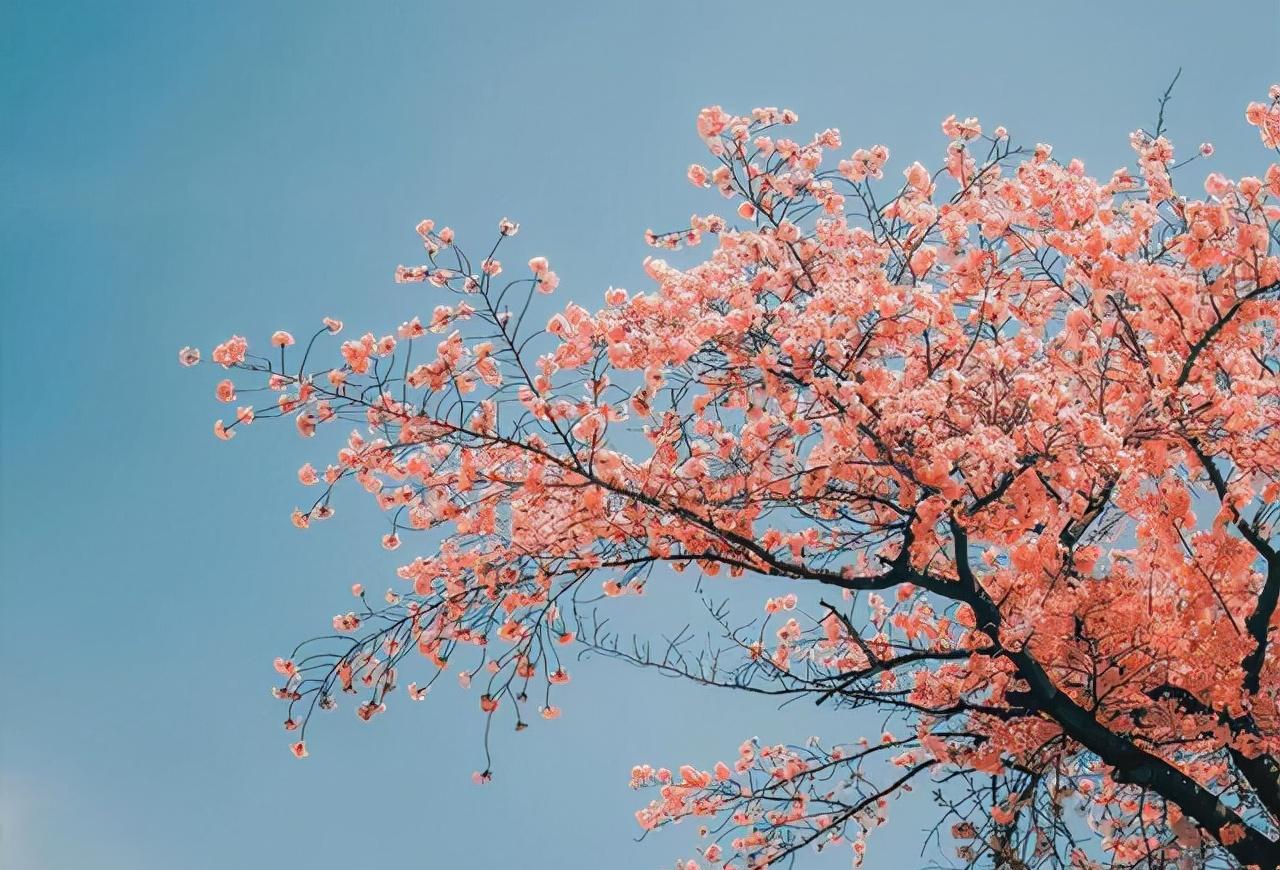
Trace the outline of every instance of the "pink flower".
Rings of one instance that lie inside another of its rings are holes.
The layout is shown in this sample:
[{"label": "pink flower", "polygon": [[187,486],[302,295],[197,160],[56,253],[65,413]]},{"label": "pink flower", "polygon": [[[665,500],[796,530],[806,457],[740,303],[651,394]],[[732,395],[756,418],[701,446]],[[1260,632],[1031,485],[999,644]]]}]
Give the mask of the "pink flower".
[{"label": "pink flower", "polygon": [[215,436],[221,440],[227,441],[234,437],[234,431],[224,425],[223,421],[220,419],[215,422],[213,429]]},{"label": "pink flower", "polygon": [[304,741],[299,741],[290,745],[290,749],[293,755],[298,758],[304,758],[308,756],[308,752]]},{"label": "pink flower", "polygon": [[218,383],[215,390],[215,394],[218,400],[225,403],[229,403],[235,400],[236,395],[234,385],[232,381],[228,379],[224,379]]},{"label": "pink flower", "polygon": [[282,348],[293,345],[295,341],[292,335],[288,331],[278,330],[271,337],[271,342],[274,346]]},{"label": "pink flower", "polygon": [[315,415],[309,412],[298,413],[295,422],[298,433],[303,437],[314,437],[317,426],[317,421]]},{"label": "pink flower", "polygon": [[375,704],[371,702],[367,702],[358,706],[355,712],[358,717],[365,721],[370,721],[376,715],[386,711],[385,703],[381,703]]},{"label": "pink flower", "polygon": [[529,260],[528,265],[531,271],[536,275],[543,275],[549,268],[549,264],[547,258],[539,256]]},{"label": "pink flower", "polygon": [[397,331],[397,335],[402,339],[411,340],[415,338],[425,336],[426,330],[421,323],[419,318],[415,316],[409,321],[403,322]]},{"label": "pink flower", "polygon": [[330,333],[333,334],[340,332],[343,327],[343,321],[327,317],[326,317],[323,319],[323,323]]},{"label": "pink flower", "polygon": [[425,281],[428,273],[426,267],[422,266],[415,266],[411,267],[402,265],[398,265],[395,271],[394,280],[398,283],[417,283]]},{"label": "pink flower", "polygon": [[367,334],[357,341],[346,341],[340,346],[340,351],[348,366],[357,374],[362,374],[367,371],[369,364],[369,359],[375,348],[375,343],[372,334]]},{"label": "pink flower", "polygon": [[353,611],[347,613],[334,616],[332,622],[334,629],[341,632],[351,632],[356,630],[360,626],[361,621]]},{"label": "pink flower", "polygon": [[553,271],[546,271],[539,276],[537,280],[537,287],[538,291],[544,294],[551,294],[555,290],[559,283],[558,275]]},{"label": "pink flower", "polygon": [[502,236],[514,236],[518,232],[519,224],[504,217],[499,223],[499,230]]},{"label": "pink flower", "polygon": [[730,116],[719,106],[705,108],[698,114],[697,127],[699,135],[705,139],[718,136],[729,124]]},{"label": "pink flower", "polygon": [[968,118],[962,122],[957,120],[954,114],[942,122],[942,128],[945,134],[955,140],[972,140],[981,135],[981,127],[976,118]]},{"label": "pink flower", "polygon": [[181,365],[189,367],[199,363],[201,357],[199,349],[186,346],[178,352],[178,358]]},{"label": "pink flower", "polygon": [[1214,172],[1209,174],[1206,178],[1204,185],[1206,192],[1210,195],[1219,198],[1226,196],[1232,190],[1232,182],[1222,174]]},{"label": "pink flower", "polygon": [[243,361],[248,347],[247,342],[243,337],[233,336],[227,341],[216,346],[212,353],[213,361],[226,367],[230,367]]}]

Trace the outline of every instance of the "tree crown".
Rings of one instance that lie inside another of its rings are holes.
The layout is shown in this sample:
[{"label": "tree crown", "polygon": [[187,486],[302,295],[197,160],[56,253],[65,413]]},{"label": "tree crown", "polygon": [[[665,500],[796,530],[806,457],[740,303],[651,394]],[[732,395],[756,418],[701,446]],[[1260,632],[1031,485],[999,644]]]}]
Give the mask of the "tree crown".
[{"label": "tree crown", "polygon": [[[527,315],[533,293],[553,293],[559,280],[543,256],[511,270],[500,261],[519,227],[505,218],[483,258],[470,260],[448,227],[419,223],[426,263],[396,269],[397,282],[427,284],[455,298],[383,337],[370,333],[340,343],[340,358],[317,366],[314,351],[343,325],[328,319],[299,352],[287,331],[260,357],[238,335],[212,350],[212,360],[275,394],[213,427],[224,440],[258,419],[291,418],[301,436],[355,422],[335,460],[297,475],[320,495],[292,518],[299,528],[330,516],[335,487],[350,480],[370,493],[389,519],[382,546],[396,550],[411,533],[435,529],[439,547],[399,568],[400,585],[379,601],[355,586],[356,606],[332,620],[336,632],[276,661],[299,757],[312,713],[353,692],[362,719],[383,712],[409,656],[427,659],[426,679],[404,690],[417,701],[448,664],[483,682],[480,708],[524,728],[527,706],[556,719],[567,650],[579,644],[716,685],[892,711],[897,732],[853,742],[764,745],[750,741],[710,770],[634,768],[633,785],[657,787],[657,797],[636,815],[646,830],[689,816],[720,822],[699,847],[701,862],[730,869],[775,864],[808,845],[850,844],[859,860],[892,795],[916,781],[942,780],[939,815],[964,860],[1036,866],[1121,866],[1279,865],[1280,679],[1272,637],[1280,588],[1275,521],[1280,512],[1280,230],[1280,164],[1240,180],[1209,173],[1202,197],[1183,196],[1163,122],[1130,137],[1139,167],[1098,181],[1080,163],[953,116],[941,125],[950,143],[937,171],[915,162],[891,183],[883,145],[845,152],[838,131],[788,139],[797,116],[771,108],[738,117],[712,106],[696,122],[713,167],[690,166],[688,180],[734,201],[731,216],[695,215],[683,231],[647,235],[662,250],[715,240],[708,257],[687,269],[648,259],[649,292],[611,289],[596,312],[570,302],[538,330]],[[583,614],[584,601],[639,593],[659,565],[709,576],[759,574],[784,582],[759,618],[735,622],[715,607],[725,646],[700,656],[681,635],[660,651],[622,645]],[[1280,147],[1280,86],[1245,112],[1269,149]],[[219,382],[218,399],[233,404],[246,383]]]}]

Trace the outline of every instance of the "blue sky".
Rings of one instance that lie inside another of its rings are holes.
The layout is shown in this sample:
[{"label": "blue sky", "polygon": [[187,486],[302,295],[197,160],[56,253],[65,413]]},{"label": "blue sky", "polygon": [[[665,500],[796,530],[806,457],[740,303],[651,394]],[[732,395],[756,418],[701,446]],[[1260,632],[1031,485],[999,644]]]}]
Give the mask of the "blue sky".
[{"label": "blue sky", "polygon": [[[1129,161],[1126,133],[1154,119],[1156,98],[1179,65],[1185,69],[1168,116],[1184,154],[1208,138],[1218,147],[1211,167],[1231,174],[1261,169],[1265,157],[1241,110],[1280,77],[1277,2],[1176,5],[1091,3],[1004,7],[969,4],[616,4],[25,2],[0,3],[0,386],[1,561],[0,866],[35,870],[263,867],[455,867],[656,868],[692,851],[693,831],[676,829],[636,844],[632,812],[649,797],[626,788],[632,762],[711,764],[747,737],[848,739],[881,728],[874,716],[826,715],[701,690],[605,661],[579,664],[562,721],[499,741],[498,779],[481,789],[468,780],[480,760],[480,711],[454,690],[364,725],[344,710],[317,732],[306,764],[288,756],[269,662],[347,606],[350,582],[383,589],[397,560],[377,550],[378,517],[352,493],[337,520],[303,538],[287,521],[299,495],[293,472],[308,455],[290,433],[256,427],[225,446],[212,438],[211,377],[176,366],[178,346],[209,346],[236,331],[261,341],[276,327],[304,333],[325,314],[377,331],[431,310],[434,297],[391,284],[393,266],[416,255],[412,226],[425,215],[486,239],[503,214],[523,222],[521,242],[550,257],[563,282],[557,299],[594,304],[609,284],[644,289],[642,233],[720,206],[683,180],[685,166],[703,156],[692,122],[700,106],[791,106],[805,131],[839,126],[849,147],[887,143],[893,169],[942,156],[941,118],[954,112],[1085,158],[1099,175]],[[871,868],[916,866],[925,807],[911,803],[872,842]],[[632,619],[671,628],[692,601],[683,577],[669,581]],[[759,600],[779,590],[758,579],[743,588]],[[809,866],[847,866],[846,852]]]}]

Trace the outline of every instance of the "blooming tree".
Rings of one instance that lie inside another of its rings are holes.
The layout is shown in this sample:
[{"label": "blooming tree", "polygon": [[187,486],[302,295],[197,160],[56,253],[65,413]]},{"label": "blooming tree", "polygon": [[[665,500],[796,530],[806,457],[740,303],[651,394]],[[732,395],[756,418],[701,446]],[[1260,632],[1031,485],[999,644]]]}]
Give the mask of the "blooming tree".
[{"label": "blooming tree", "polygon": [[[1239,180],[1212,173],[1193,197],[1175,185],[1175,156],[1162,125],[1131,135],[1139,169],[1098,180],[1044,146],[1018,147],[1004,129],[948,117],[942,167],[907,166],[900,181],[885,180],[888,149],[877,145],[828,161],[843,145],[836,130],[788,139],[794,113],[763,108],[738,117],[713,106],[697,118],[713,167],[691,166],[688,179],[733,201],[730,216],[694,216],[685,231],[648,234],[659,249],[715,242],[707,259],[687,269],[649,258],[647,292],[610,289],[596,312],[571,302],[538,329],[529,302],[559,282],[542,256],[516,268],[500,262],[518,228],[505,218],[486,254],[472,261],[446,226],[418,225],[427,263],[397,269],[396,280],[451,294],[428,318],[341,342],[340,357],[318,364],[318,347],[343,325],[328,319],[299,353],[292,335],[278,331],[261,357],[235,336],[211,353],[234,377],[216,385],[220,401],[266,387],[273,400],[239,407],[213,428],[225,440],[262,418],[290,418],[301,436],[353,425],[335,459],[297,473],[318,495],[292,518],[300,529],[332,515],[336,488],[348,480],[372,495],[389,520],[382,546],[397,550],[428,529],[439,546],[406,559],[385,598],[354,586],[355,606],[333,619],[335,632],[275,661],[298,757],[311,716],[349,692],[360,718],[373,718],[398,696],[418,701],[447,667],[475,686],[489,724],[559,716],[569,651],[585,646],[714,685],[890,711],[890,732],[835,742],[745,743],[708,769],[635,767],[632,782],[655,796],[636,816],[646,830],[694,816],[704,827],[693,867],[754,868],[786,861],[806,848],[851,847],[857,862],[896,793],[927,783],[938,789],[938,839],[963,863],[1026,867],[1280,866],[1280,658],[1273,635],[1280,598],[1280,256],[1280,164]],[[684,634],[658,647],[622,644],[588,616],[584,602],[633,595],[674,573],[726,579],[759,574],[778,587],[761,611],[731,620],[726,604],[710,608],[723,637],[707,650]],[[1280,147],[1280,85],[1246,111],[1268,149]]]}]

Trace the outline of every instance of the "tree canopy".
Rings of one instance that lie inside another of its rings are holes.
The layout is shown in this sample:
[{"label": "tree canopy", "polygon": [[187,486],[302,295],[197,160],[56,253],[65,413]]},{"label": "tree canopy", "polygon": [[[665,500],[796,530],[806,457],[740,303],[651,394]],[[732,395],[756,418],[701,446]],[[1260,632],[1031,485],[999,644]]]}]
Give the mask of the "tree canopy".
[{"label": "tree canopy", "polygon": [[[1199,190],[1183,190],[1184,165],[1210,157],[1210,144],[1179,164],[1162,122],[1130,136],[1138,167],[1098,180],[1079,162],[955,116],[944,121],[945,153],[937,170],[914,163],[894,177],[885,146],[846,148],[836,129],[789,139],[796,114],[768,108],[737,116],[712,106],[696,119],[711,164],[690,166],[687,179],[732,201],[727,215],[694,215],[686,229],[647,235],[659,250],[707,244],[707,258],[685,269],[650,257],[646,291],[609,290],[597,311],[569,302],[544,325],[532,323],[530,300],[559,284],[545,257],[504,264],[519,227],[507,219],[471,260],[449,227],[418,224],[425,262],[397,269],[398,282],[428,284],[443,297],[429,318],[342,341],[331,318],[302,346],[281,330],[259,356],[237,335],[210,353],[231,374],[215,388],[221,402],[264,388],[270,400],[239,406],[213,429],[224,440],[263,418],[289,418],[303,438],[338,427],[351,431],[334,459],[299,469],[299,482],[319,493],[292,517],[300,529],[332,515],[332,493],[345,482],[368,491],[389,519],[382,547],[408,549],[422,531],[439,546],[409,555],[385,598],[354,587],[355,604],[333,618],[333,632],[276,661],[298,757],[313,715],[348,693],[365,720],[461,664],[490,720],[555,719],[571,694],[568,654],[583,645],[712,685],[891,712],[890,732],[774,745],[733,737],[720,763],[632,770],[633,785],[654,790],[636,818],[646,830],[692,816],[706,826],[689,867],[758,868],[841,843],[859,860],[897,791],[935,783],[940,841],[961,863],[1016,867],[1280,867],[1280,671],[1274,636],[1280,594],[1280,255],[1280,164],[1236,180],[1210,172]],[[583,614],[584,600],[628,596],[693,574],[730,581],[747,573],[771,578],[777,593],[746,618],[715,608],[723,645],[698,651],[688,635],[653,646],[621,644]],[[1280,85],[1245,111],[1272,157],[1280,144]]]}]

